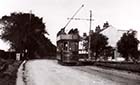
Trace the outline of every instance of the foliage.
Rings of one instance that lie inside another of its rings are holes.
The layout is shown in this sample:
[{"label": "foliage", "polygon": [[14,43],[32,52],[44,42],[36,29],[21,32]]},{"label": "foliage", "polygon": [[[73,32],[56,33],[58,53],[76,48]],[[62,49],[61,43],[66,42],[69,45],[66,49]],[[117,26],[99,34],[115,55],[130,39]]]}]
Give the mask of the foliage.
[{"label": "foliage", "polygon": [[82,42],[83,40],[83,46],[85,51],[88,51],[88,44],[89,38],[86,33],[83,33]]},{"label": "foliage", "polygon": [[138,46],[139,42],[137,38],[135,38],[136,32],[134,31],[129,31],[126,33],[124,33],[120,40],[117,42],[117,47],[118,51],[122,56],[123,57],[127,60],[129,59],[130,56],[132,59],[137,59],[138,57],[138,53],[139,55],[138,50]]},{"label": "foliage", "polygon": [[95,56],[95,60],[96,59],[100,56],[99,55],[105,48],[108,44],[107,39],[108,41],[108,38],[102,34],[98,33],[92,33],[91,36],[91,48],[90,48],[92,52]]},{"label": "foliage", "polygon": [[12,59],[4,59],[0,57],[0,85],[15,85],[16,83],[17,73],[18,69],[22,62],[23,61],[16,61]]},{"label": "foliage", "polygon": [[[90,43],[91,41],[90,45],[90,49],[93,56],[94,58],[95,56],[95,59],[99,58],[101,56],[107,57],[111,55],[111,53],[106,53],[109,51],[114,48],[110,47],[112,46],[107,46],[108,44],[108,40],[107,42],[108,38],[102,34],[95,32],[91,32],[90,37],[91,35],[91,39]],[[83,36],[84,44],[83,42],[83,47],[84,47],[86,51],[88,51],[89,41],[89,36],[87,36],[84,32]]]},{"label": "foliage", "polygon": [[[25,52],[25,50],[27,50],[28,56],[34,56],[35,51],[43,46],[45,43],[42,46],[42,42],[41,41],[45,40],[50,43],[49,39],[48,39],[43,35],[48,32],[45,31],[45,24],[43,23],[43,19],[38,17],[33,14],[27,13],[13,13],[9,16],[4,16],[1,18],[1,22],[2,21],[4,26],[3,31],[4,31],[1,36],[2,39],[6,41],[10,42],[11,48],[12,49],[13,49],[19,52]],[[47,45],[50,46],[50,45],[51,44]],[[48,44],[47,42],[46,44]]]},{"label": "foliage", "polygon": [[70,34],[78,34],[79,32],[77,28],[73,29],[73,28],[67,33]]},{"label": "foliage", "polygon": [[103,56],[103,59],[106,60],[110,57],[112,57],[114,60],[114,51],[113,47],[109,46],[106,46],[104,50],[100,53],[100,56]]},{"label": "foliage", "polygon": [[39,56],[47,56],[52,57],[56,56],[56,46],[52,44],[50,40],[43,35],[39,35],[41,36],[36,36],[38,40],[40,43],[40,45],[38,49],[37,50],[38,55],[39,53]]}]

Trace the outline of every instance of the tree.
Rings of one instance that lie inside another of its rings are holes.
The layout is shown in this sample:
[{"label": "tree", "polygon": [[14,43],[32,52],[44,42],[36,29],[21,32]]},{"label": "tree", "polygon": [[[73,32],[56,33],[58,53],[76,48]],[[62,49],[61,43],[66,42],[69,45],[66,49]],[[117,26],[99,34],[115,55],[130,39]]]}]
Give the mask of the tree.
[{"label": "tree", "polygon": [[115,48],[114,50],[112,46],[106,46],[104,50],[100,53],[100,57],[101,55],[105,61],[106,60],[110,57],[112,57],[113,60],[114,58],[114,52]]},{"label": "tree", "polygon": [[138,47],[139,41],[136,37],[135,39],[136,31],[129,31],[126,33],[124,33],[120,40],[117,42],[117,47],[118,51],[122,56],[123,57],[128,61],[129,60],[129,56],[130,58],[136,60],[134,59],[138,59],[138,53],[139,55],[138,51]]},{"label": "tree", "polygon": [[70,34],[78,34],[79,32],[77,28],[73,29],[73,28],[67,33]]},{"label": "tree", "polygon": [[39,45],[39,49],[38,47],[37,52],[39,55],[40,56],[44,58],[55,58],[56,54],[56,46],[51,43],[50,39],[47,38],[43,35],[37,36],[38,38],[36,39],[40,39],[38,41],[42,44]]},{"label": "tree", "polygon": [[106,48],[108,44],[107,39],[108,41],[108,38],[102,34],[98,33],[92,33],[91,36],[91,47],[90,48],[95,58],[95,61],[98,57],[99,58],[100,53]]},{"label": "tree", "polygon": [[45,24],[43,22],[43,18],[38,18],[40,17],[33,15],[35,14],[25,13],[11,13],[11,15],[9,16],[3,16],[1,19],[3,25],[4,25],[3,29],[3,33],[2,33],[1,37],[4,41],[8,41],[10,43],[11,47],[11,49],[13,49],[19,52],[23,52],[27,51],[28,56],[30,57],[34,57],[34,53],[39,47],[40,46],[41,46],[40,38],[42,35],[43,37],[45,33],[48,33],[45,30]]},{"label": "tree", "polygon": [[82,45],[85,51],[88,51],[88,45],[89,41],[88,43],[89,39],[89,38],[86,33],[83,33],[82,39],[83,43]]}]

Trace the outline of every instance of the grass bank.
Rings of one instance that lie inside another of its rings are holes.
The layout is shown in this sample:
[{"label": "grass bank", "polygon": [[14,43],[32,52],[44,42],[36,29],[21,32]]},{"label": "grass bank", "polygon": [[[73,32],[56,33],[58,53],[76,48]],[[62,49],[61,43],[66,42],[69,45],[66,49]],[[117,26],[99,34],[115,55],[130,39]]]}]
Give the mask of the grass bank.
[{"label": "grass bank", "polygon": [[126,62],[121,62],[107,61],[101,61],[93,63],[98,66],[100,66],[112,68],[121,70],[125,70],[135,72],[139,72],[140,74],[140,63]]},{"label": "grass bank", "polygon": [[17,72],[19,67],[22,62],[23,61],[18,61],[10,59],[6,60],[2,59],[0,59],[0,85],[16,85]]}]

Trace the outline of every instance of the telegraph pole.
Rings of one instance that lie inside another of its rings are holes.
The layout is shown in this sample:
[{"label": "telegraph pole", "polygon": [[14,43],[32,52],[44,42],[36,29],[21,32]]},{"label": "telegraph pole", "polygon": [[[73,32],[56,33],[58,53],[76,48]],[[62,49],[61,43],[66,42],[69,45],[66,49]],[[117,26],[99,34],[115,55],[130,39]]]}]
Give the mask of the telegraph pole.
[{"label": "telegraph pole", "polygon": [[95,19],[92,19],[92,11],[90,9],[90,19],[85,19],[79,18],[75,18],[71,17],[73,18],[69,18],[67,19],[74,20],[85,20],[90,21],[89,24],[89,37],[88,50],[88,60],[91,60],[91,35],[92,31],[91,33],[92,21]]},{"label": "telegraph pole", "polygon": [[88,59],[91,60],[91,31],[92,19],[92,11],[90,9],[90,18],[89,31],[89,38],[88,51]]}]

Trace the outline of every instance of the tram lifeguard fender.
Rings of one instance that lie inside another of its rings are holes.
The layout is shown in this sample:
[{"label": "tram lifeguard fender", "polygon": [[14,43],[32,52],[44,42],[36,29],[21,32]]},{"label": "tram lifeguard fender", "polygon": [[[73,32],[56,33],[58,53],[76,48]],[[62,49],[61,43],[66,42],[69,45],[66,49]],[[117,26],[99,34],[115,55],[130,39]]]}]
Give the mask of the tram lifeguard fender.
[{"label": "tram lifeguard fender", "polygon": [[62,40],[79,40],[79,35],[77,34],[62,34],[57,37],[57,41]]}]

